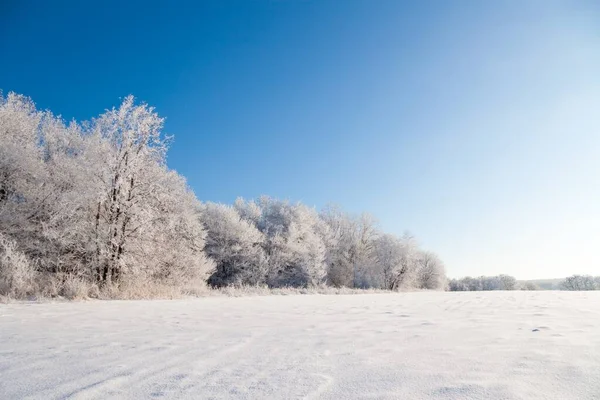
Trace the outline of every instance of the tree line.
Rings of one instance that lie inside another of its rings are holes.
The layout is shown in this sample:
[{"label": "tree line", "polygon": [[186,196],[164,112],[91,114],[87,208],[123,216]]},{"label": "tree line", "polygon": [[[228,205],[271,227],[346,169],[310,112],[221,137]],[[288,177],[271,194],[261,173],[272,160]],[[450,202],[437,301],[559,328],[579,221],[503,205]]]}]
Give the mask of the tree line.
[{"label": "tree line", "polygon": [[[500,275],[496,276],[465,277],[461,279],[451,279],[448,283],[448,290],[453,291],[478,291],[501,290],[516,290],[518,287],[517,281],[515,277],[507,275]],[[530,290],[534,290],[534,287],[522,287],[525,289]]]},{"label": "tree line", "polygon": [[396,236],[382,232],[369,214],[353,215],[330,206],[320,211],[302,204],[266,197],[253,200],[239,199],[232,205],[199,201],[180,175],[167,167],[166,156],[171,138],[163,133],[163,120],[152,107],[128,97],[121,104],[86,122],[67,122],[48,111],[37,109],[31,99],[13,92],[3,97],[0,92],[0,294],[18,296],[35,294],[60,295],[77,282],[97,292],[109,288],[113,291],[126,287],[161,285],[176,287],[207,284],[216,287],[242,285],[267,285],[271,287],[307,287],[325,285],[338,287],[400,289],[444,289],[446,285],[444,265],[435,254],[422,250],[411,235]]},{"label": "tree line", "polygon": [[600,276],[580,275],[573,275],[566,278],[560,285],[560,290],[577,291],[600,290]]},{"label": "tree line", "polygon": [[477,291],[500,290],[553,290],[578,291],[600,290],[600,276],[580,275],[573,275],[568,277],[563,280],[558,280],[558,283],[543,287],[534,281],[518,282],[514,277],[507,275],[500,275],[496,276],[465,277],[460,279],[448,279],[448,291]]}]

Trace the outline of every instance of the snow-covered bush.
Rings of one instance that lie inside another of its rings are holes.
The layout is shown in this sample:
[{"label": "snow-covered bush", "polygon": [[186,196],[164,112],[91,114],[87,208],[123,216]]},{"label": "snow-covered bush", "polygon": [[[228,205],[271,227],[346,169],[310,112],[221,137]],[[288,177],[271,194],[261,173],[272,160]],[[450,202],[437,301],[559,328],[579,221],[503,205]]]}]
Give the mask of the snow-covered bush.
[{"label": "snow-covered bush", "polygon": [[15,242],[4,235],[0,233],[0,295],[13,296],[19,297],[31,294],[35,291],[35,285],[36,271],[26,256],[17,249]]}]

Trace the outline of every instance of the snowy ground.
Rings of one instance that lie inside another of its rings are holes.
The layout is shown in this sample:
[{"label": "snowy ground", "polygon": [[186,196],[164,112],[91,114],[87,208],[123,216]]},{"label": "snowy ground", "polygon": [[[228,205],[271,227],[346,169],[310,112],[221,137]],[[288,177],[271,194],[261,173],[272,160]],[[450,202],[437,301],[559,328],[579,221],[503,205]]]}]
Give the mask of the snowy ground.
[{"label": "snowy ground", "polygon": [[577,293],[557,292],[475,292],[471,293],[418,293],[333,296],[313,295],[199,299],[176,301],[126,301],[0,305],[0,399],[34,398],[39,399],[75,398],[80,399],[224,398],[271,399],[316,398],[333,399],[358,398],[386,399],[600,399],[600,292]]}]

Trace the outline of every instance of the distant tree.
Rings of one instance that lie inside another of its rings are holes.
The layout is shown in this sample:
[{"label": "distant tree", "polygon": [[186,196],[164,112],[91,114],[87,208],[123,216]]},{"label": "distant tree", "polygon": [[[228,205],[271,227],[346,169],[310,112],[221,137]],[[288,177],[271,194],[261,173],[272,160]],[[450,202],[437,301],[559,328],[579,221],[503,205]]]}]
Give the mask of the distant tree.
[{"label": "distant tree", "polygon": [[480,291],[503,290],[516,290],[516,278],[506,275],[500,275],[498,276],[481,276],[477,278],[465,277],[459,280],[454,279],[449,282],[448,289],[451,291]]},{"label": "distant tree", "polygon": [[596,290],[600,289],[595,280],[594,277],[587,275],[575,275],[568,277],[562,282],[561,287],[562,290],[575,291],[579,291]]},{"label": "distant tree", "polygon": [[468,291],[479,291],[484,290],[484,287],[483,282],[481,278],[476,278],[466,277],[462,279],[463,284],[464,284]]},{"label": "distant tree", "polygon": [[454,279],[450,279],[448,282],[448,290],[451,291],[469,291],[469,287],[465,284],[464,280]]},{"label": "distant tree", "polygon": [[497,276],[480,276],[478,279],[480,283],[481,290],[486,291],[497,290],[501,290],[502,287],[501,284],[500,278]]},{"label": "distant tree", "polygon": [[500,282],[500,289],[503,290],[515,290],[517,287],[517,282],[516,278],[508,275],[504,275],[500,274],[498,278]]},{"label": "distant tree", "polygon": [[541,290],[541,289],[538,285],[533,282],[525,282],[521,285],[520,289],[523,290],[530,290],[528,291],[535,290]]}]

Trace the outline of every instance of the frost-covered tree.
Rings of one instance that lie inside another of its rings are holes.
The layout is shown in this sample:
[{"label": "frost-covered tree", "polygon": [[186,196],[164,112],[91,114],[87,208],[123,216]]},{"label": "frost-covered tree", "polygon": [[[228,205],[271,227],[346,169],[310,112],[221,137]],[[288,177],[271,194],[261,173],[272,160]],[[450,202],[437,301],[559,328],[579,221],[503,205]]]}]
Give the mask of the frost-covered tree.
[{"label": "frost-covered tree", "polygon": [[515,277],[507,275],[502,274],[498,276],[498,278],[500,282],[500,290],[516,290],[517,288],[517,281]]},{"label": "frost-covered tree", "polygon": [[[148,276],[150,280],[172,284],[193,283],[199,284],[205,281],[214,268],[214,264],[204,253],[206,232],[200,221],[200,204],[192,191],[188,188],[184,178],[174,171],[167,170],[162,166],[155,166],[157,170],[155,186],[158,191],[144,208],[145,212],[154,213],[154,218],[146,217],[137,219],[137,225],[131,226],[130,246],[137,250],[125,253],[127,270],[133,272],[134,276],[141,274]],[[143,231],[139,234],[134,231],[137,227]]]},{"label": "frost-covered tree", "polygon": [[448,287],[450,291],[479,291],[502,290],[516,290],[516,280],[514,277],[506,275],[500,275],[498,276],[482,276],[475,278],[469,277],[465,277],[459,280],[453,279],[449,281]]},{"label": "frost-covered tree", "polygon": [[[168,138],[161,134],[163,120],[146,105],[135,105],[132,96],[126,98],[121,106],[108,111],[93,121],[91,132],[96,143],[98,171],[98,178],[95,183],[98,191],[94,231],[96,254],[96,278],[101,282],[118,281],[128,264],[139,260],[128,260],[128,255],[134,255],[134,244],[145,232],[160,216],[160,206],[156,198],[162,191],[157,179],[166,156]],[[145,251],[148,247],[142,246],[141,251]]]},{"label": "frost-covered tree", "polygon": [[416,259],[416,287],[423,289],[440,290],[445,288],[446,284],[445,268],[443,263],[437,255],[431,252],[425,251],[418,251]]},{"label": "frost-covered tree", "polygon": [[464,279],[450,279],[448,282],[448,290],[451,291],[469,291],[469,288],[465,282]]},{"label": "frost-covered tree", "polygon": [[37,111],[32,101],[25,97],[11,93],[6,98],[0,95],[0,230],[19,242],[29,242],[40,236],[40,227],[37,222],[44,206],[46,196],[51,195],[52,191],[45,183],[48,174],[44,163],[41,149],[39,145],[40,138],[39,129],[43,114]]},{"label": "frost-covered tree", "polygon": [[264,250],[265,236],[256,227],[253,222],[243,219],[235,208],[228,205],[212,203],[203,204],[201,219],[207,230],[205,250],[209,258],[215,262],[216,267],[208,282],[213,286],[241,285],[246,284],[252,285],[264,283],[267,277],[267,264]]},{"label": "frost-covered tree", "polygon": [[41,144],[44,162],[47,173],[44,183],[48,191],[44,196],[45,202],[38,210],[39,221],[43,220],[42,231],[44,238],[47,242],[44,248],[45,253],[33,257],[40,259],[44,270],[50,270],[55,273],[62,273],[87,277],[89,267],[93,261],[93,252],[88,240],[90,236],[89,209],[96,195],[93,190],[94,174],[98,172],[96,165],[89,162],[86,155],[93,150],[80,125],[74,122],[67,126],[61,119],[47,114],[43,120],[40,128],[42,140]]},{"label": "frost-covered tree", "polygon": [[461,280],[462,284],[466,287],[466,290],[471,291],[479,291],[483,290],[483,284],[480,278],[473,278],[469,276],[462,278]]},{"label": "frost-covered tree", "polygon": [[[167,278],[173,274],[176,260],[197,260],[187,267],[188,272],[202,276],[211,267],[203,252],[205,232],[196,214],[199,204],[180,176],[167,169],[165,160],[170,138],[162,134],[163,120],[147,104],[135,104],[133,96],[126,97],[120,107],[109,110],[93,121],[90,129],[93,140],[96,144],[94,157],[98,172],[95,187],[97,198],[94,208],[94,232],[96,279],[101,282],[119,281],[124,273],[142,273]],[[156,252],[163,248],[166,252]]]},{"label": "frost-covered tree", "polygon": [[90,169],[81,164],[84,142],[79,126],[74,123],[68,126],[60,119],[47,112],[38,112],[30,99],[10,93],[0,104],[0,181],[0,229],[18,243],[18,247],[31,259],[36,261],[37,268],[43,271],[57,272],[74,271],[80,264],[82,254],[81,217],[79,213],[87,191]]},{"label": "frost-covered tree", "polygon": [[486,276],[482,276],[478,278],[481,283],[482,290],[486,291],[495,290],[502,290],[502,284],[501,280],[499,276],[492,276],[488,277]]},{"label": "frost-covered tree", "polygon": [[561,290],[576,291],[600,290],[600,286],[597,286],[597,282],[593,276],[587,275],[573,275],[566,278],[561,284]]},{"label": "frost-covered tree", "polygon": [[383,288],[390,290],[396,290],[414,287],[416,278],[418,249],[414,239],[411,235],[406,234],[401,238],[388,234],[383,234],[375,242],[374,249],[376,260],[376,264],[382,278]]},{"label": "frost-covered tree", "polygon": [[375,251],[375,242],[380,234],[374,218],[369,213],[362,213],[354,221],[354,242],[351,248],[350,261],[353,268],[353,275],[354,287],[360,287],[364,288],[375,287],[380,287],[380,283],[379,271],[376,264],[377,258]]},{"label": "frost-covered tree", "polygon": [[530,282],[525,282],[520,286],[520,290],[534,291],[535,290],[541,290],[540,286],[533,282],[532,282],[528,281]]},{"label": "frost-covered tree", "polygon": [[288,286],[314,286],[324,282],[326,272],[325,261],[326,250],[324,241],[321,235],[320,221],[316,211],[301,204],[292,204],[288,202],[264,196],[255,202],[239,200],[235,203],[239,212],[249,223],[253,223],[264,236],[264,242],[263,247],[268,263],[267,283],[271,286],[277,287]]},{"label": "frost-covered tree", "polygon": [[327,250],[327,274],[328,282],[334,286],[358,287],[379,286],[375,263],[374,242],[377,237],[378,233],[374,219],[366,213],[356,217],[346,213],[334,206],[328,206],[321,212],[320,217],[328,226],[332,241]]},{"label": "frost-covered tree", "polygon": [[326,256],[327,272],[327,280],[331,285],[339,287],[345,286],[350,287],[354,286],[354,264],[352,258],[354,256],[355,230],[355,226],[354,221],[337,207],[330,206],[321,212],[320,217],[328,226],[332,235],[336,240],[335,245],[327,248]]}]

